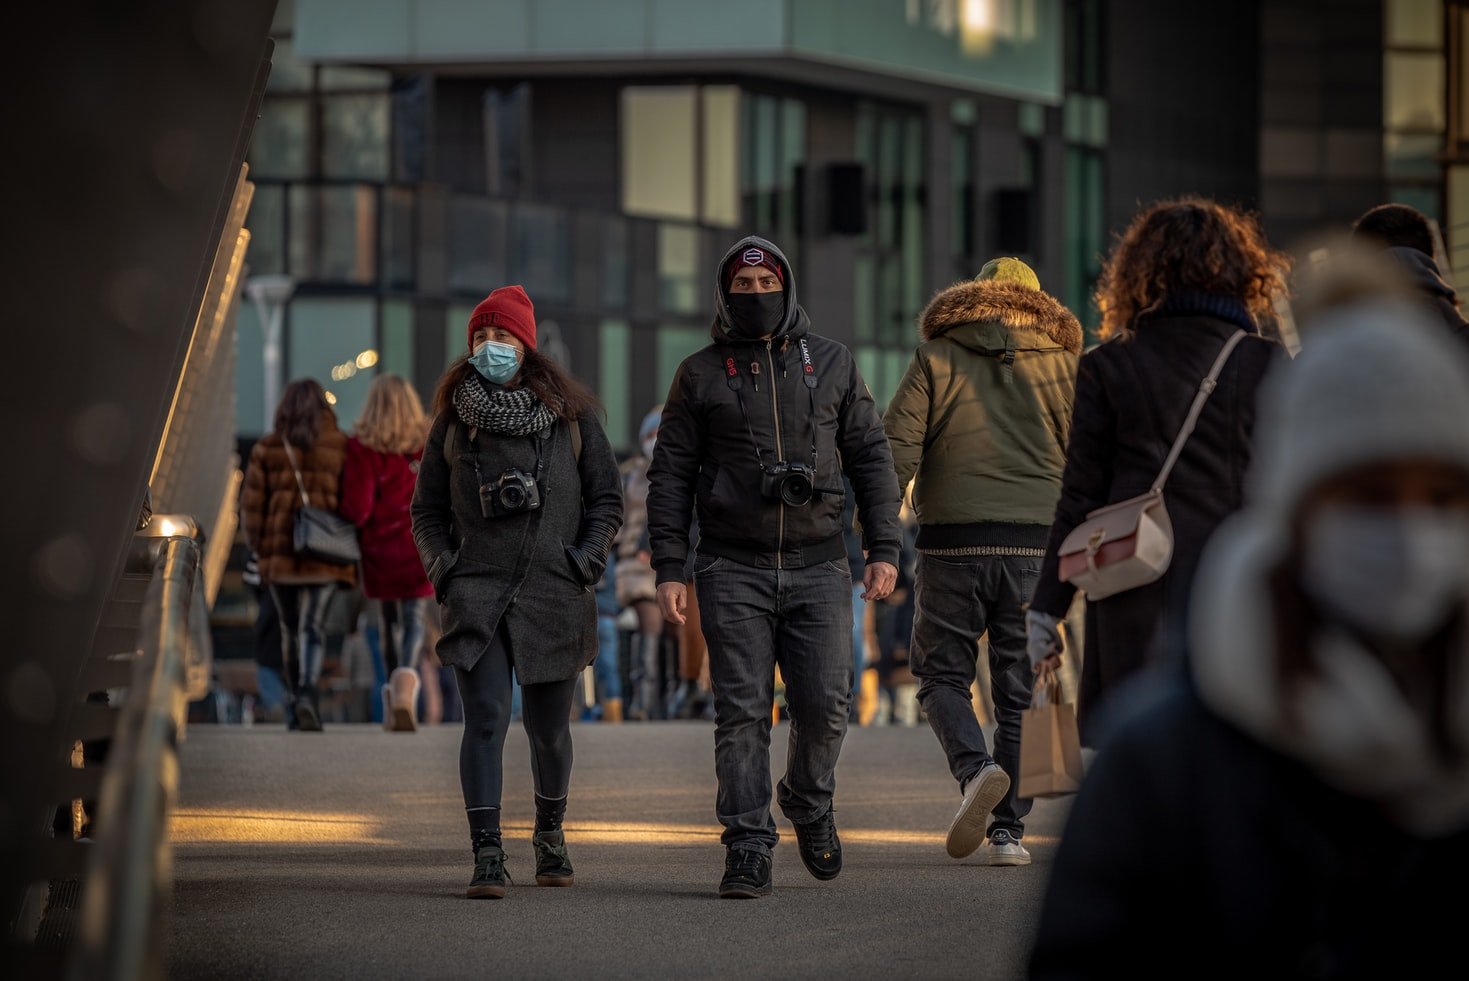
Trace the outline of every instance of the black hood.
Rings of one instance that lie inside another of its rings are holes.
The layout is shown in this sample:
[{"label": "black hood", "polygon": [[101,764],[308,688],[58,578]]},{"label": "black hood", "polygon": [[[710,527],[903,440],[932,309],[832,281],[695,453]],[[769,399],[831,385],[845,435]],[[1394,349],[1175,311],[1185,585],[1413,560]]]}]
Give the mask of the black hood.
[{"label": "black hood", "polygon": [[777,245],[761,237],[752,235],[741,239],[730,248],[716,266],[715,274],[716,314],[711,329],[711,336],[715,342],[724,344],[750,342],[729,335],[730,318],[727,306],[723,272],[733,257],[749,248],[758,248],[776,257],[782,267],[785,302],[785,314],[781,324],[773,334],[773,339],[798,339],[809,332],[809,319],[798,303],[795,274],[788,260]]},{"label": "black hood", "polygon": [[1451,303],[1456,302],[1457,292],[1443,278],[1434,260],[1429,256],[1417,249],[1409,247],[1393,247],[1386,250],[1386,254],[1409,279],[1416,288],[1433,296],[1445,299]]}]

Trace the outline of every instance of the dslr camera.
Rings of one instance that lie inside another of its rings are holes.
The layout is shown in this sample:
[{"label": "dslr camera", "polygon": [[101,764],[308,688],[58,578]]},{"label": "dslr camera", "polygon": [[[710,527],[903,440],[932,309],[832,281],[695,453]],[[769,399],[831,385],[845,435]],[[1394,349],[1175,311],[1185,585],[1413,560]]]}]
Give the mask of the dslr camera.
[{"label": "dslr camera", "polygon": [[808,465],[783,461],[762,470],[760,490],[763,496],[772,500],[779,500],[790,506],[799,507],[809,505],[815,492],[815,470]]},{"label": "dslr camera", "polygon": [[503,472],[498,479],[481,485],[479,490],[482,513],[486,518],[511,516],[534,510],[541,506],[541,499],[537,482],[533,476],[514,467]]}]

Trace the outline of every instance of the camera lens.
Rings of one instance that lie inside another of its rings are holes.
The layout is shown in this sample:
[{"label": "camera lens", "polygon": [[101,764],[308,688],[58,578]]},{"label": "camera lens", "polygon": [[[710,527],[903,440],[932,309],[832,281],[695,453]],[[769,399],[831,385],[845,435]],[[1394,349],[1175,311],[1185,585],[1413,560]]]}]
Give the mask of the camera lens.
[{"label": "camera lens", "polygon": [[791,506],[803,506],[809,503],[812,497],[813,486],[811,482],[804,474],[794,473],[784,478],[781,485],[781,496],[785,503]]},{"label": "camera lens", "polygon": [[507,510],[518,510],[524,508],[526,497],[524,489],[517,484],[509,484],[501,488],[500,495],[500,504]]}]

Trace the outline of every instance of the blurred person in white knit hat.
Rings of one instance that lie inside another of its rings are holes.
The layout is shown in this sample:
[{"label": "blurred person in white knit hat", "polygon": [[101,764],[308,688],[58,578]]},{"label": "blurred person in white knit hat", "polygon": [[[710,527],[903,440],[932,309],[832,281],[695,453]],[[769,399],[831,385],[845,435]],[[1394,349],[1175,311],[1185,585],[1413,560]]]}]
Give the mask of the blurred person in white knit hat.
[{"label": "blurred person in white knit hat", "polygon": [[1185,655],[1135,689],[1128,710],[1107,736],[1068,818],[1042,913],[1031,969],[1032,977],[1195,974],[1220,976],[1269,971],[1311,977],[1399,976],[1462,957],[1462,904],[1436,898],[1460,894],[1469,862],[1469,356],[1415,305],[1385,294],[1320,310],[1300,358],[1274,372],[1263,393],[1245,509],[1221,528],[1205,553],[1188,612],[1171,625],[1166,640]]}]

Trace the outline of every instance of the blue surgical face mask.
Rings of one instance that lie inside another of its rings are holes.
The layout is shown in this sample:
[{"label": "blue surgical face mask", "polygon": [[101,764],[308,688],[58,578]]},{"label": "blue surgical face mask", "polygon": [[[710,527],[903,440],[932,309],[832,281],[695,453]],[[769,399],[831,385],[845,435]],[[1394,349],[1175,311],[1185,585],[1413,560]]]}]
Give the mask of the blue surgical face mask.
[{"label": "blue surgical face mask", "polygon": [[469,361],[485,379],[498,384],[504,384],[511,380],[520,369],[520,353],[512,346],[493,341],[488,341],[483,344],[470,356]]}]

